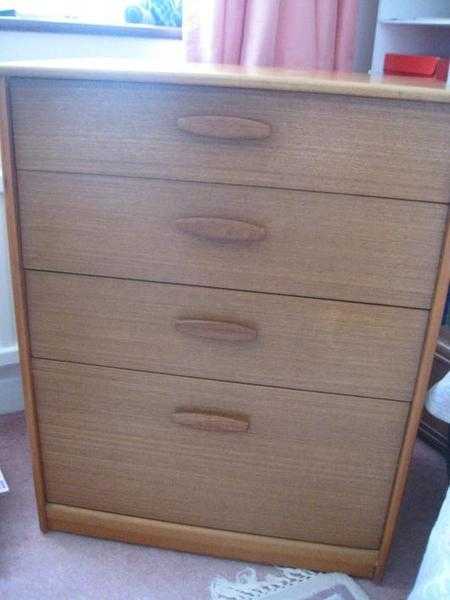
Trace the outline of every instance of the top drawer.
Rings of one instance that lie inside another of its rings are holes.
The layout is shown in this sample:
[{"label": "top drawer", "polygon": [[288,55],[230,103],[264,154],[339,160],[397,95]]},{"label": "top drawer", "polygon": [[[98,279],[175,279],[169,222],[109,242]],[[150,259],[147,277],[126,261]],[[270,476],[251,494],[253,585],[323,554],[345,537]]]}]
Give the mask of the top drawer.
[{"label": "top drawer", "polygon": [[11,83],[12,112],[17,166],[22,169],[125,175],[218,182],[392,197],[437,202],[448,202],[450,187],[450,158],[447,150],[450,137],[450,105],[314,94],[152,84],[33,79],[14,79]]}]

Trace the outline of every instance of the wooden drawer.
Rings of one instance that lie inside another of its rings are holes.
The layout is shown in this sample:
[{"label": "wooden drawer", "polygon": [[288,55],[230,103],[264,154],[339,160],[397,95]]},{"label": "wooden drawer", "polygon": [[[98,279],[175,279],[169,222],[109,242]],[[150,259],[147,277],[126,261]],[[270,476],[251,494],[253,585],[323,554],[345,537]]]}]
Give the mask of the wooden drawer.
[{"label": "wooden drawer", "polygon": [[447,149],[450,136],[450,105],[338,96],[313,93],[291,93],[172,85],[14,78],[10,81],[16,162],[19,169],[126,175],[231,183],[403,198],[448,203],[450,159]]},{"label": "wooden drawer", "polygon": [[[223,529],[365,548],[378,548],[408,408],[406,403],[293,391],[175,377],[37,360],[33,363],[48,501],[116,513]],[[249,431],[225,432],[199,430],[174,422],[173,414],[181,410],[234,416],[249,424]]]},{"label": "wooden drawer", "polygon": [[20,214],[25,267],[29,268],[182,283],[428,308],[431,304],[447,210],[445,205],[328,194],[199,183],[187,183],[113,177],[27,172],[21,171],[19,179]]},{"label": "wooden drawer", "polygon": [[55,359],[232,381],[410,401],[415,379],[428,313],[422,310],[359,304],[206,288],[28,271],[27,276],[32,353],[35,357]]}]

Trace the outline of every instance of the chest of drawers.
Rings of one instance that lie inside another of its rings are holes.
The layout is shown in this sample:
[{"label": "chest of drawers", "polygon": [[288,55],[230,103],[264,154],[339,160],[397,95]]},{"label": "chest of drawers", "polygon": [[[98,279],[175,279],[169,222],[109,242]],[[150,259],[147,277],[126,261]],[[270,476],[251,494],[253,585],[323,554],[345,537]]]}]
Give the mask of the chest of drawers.
[{"label": "chest of drawers", "polygon": [[370,576],[382,573],[395,527],[448,284],[447,204],[450,198],[450,94],[438,86],[351,78],[330,78],[262,70],[249,72],[199,68],[165,73],[135,65],[44,64],[0,66],[3,154],[17,319],[40,527],[201,553]]}]

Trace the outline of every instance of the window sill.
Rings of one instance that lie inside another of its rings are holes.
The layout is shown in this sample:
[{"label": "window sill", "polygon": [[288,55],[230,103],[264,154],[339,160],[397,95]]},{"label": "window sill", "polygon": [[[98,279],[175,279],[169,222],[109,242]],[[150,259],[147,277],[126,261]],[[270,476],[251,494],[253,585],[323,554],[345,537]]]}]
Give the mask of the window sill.
[{"label": "window sill", "polygon": [[72,21],[44,20],[13,17],[0,17],[0,31],[8,30],[13,31],[43,32],[77,34],[101,35],[114,36],[127,36],[157,38],[174,39],[181,39],[181,29],[177,28],[125,23],[123,24],[108,24],[88,23]]}]

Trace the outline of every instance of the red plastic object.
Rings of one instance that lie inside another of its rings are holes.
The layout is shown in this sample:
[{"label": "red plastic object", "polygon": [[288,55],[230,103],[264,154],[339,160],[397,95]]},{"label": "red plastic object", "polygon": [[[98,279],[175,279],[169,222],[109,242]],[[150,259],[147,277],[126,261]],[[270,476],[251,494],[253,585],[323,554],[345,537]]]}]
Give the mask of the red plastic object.
[{"label": "red plastic object", "polygon": [[405,55],[389,53],[385,55],[384,70],[384,74],[422,77],[431,78],[442,81],[446,81],[449,69],[450,59],[433,56],[421,55]]}]

